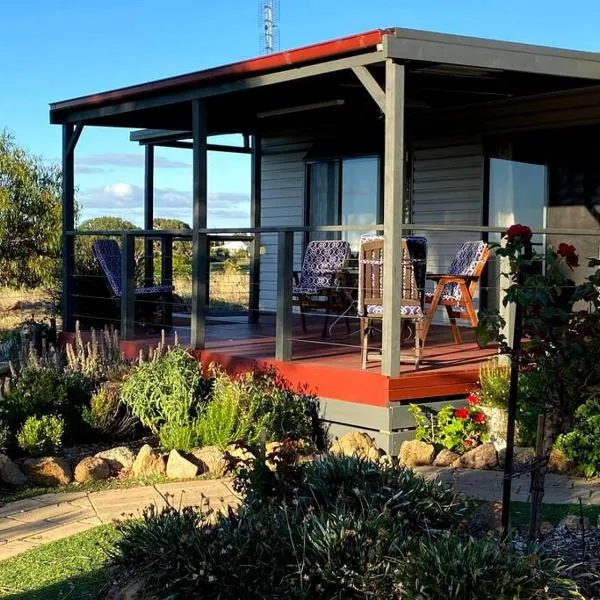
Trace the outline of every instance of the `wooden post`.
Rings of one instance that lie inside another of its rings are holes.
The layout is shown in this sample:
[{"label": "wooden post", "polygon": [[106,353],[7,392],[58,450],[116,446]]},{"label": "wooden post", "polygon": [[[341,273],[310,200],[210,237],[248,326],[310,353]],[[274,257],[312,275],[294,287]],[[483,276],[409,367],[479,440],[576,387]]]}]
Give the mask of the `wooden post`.
[{"label": "wooden post", "polygon": [[203,349],[205,344],[205,315],[207,306],[208,248],[208,241],[206,233],[200,233],[199,229],[205,229],[207,225],[207,123],[206,109],[201,100],[192,100],[193,173],[193,203],[192,232],[192,284],[191,329],[191,346],[196,349]]},{"label": "wooden post", "polygon": [[287,361],[292,359],[292,337],[293,325],[292,302],[293,274],[293,257],[294,235],[293,231],[285,231],[278,234],[277,306],[276,321],[276,346],[275,359]]},{"label": "wooden post", "polygon": [[[154,146],[150,144],[145,145],[144,188],[144,229],[149,230],[153,230],[154,210]],[[152,239],[144,238],[144,278],[146,287],[152,287],[154,280],[154,243]]]},{"label": "wooden post", "polygon": [[74,331],[73,305],[74,285],[74,237],[65,233],[69,231],[73,231],[75,227],[74,178],[74,141],[75,130],[73,124],[64,124],[62,140],[62,218],[63,238],[62,261],[62,318],[64,331]]},{"label": "wooden post", "polygon": [[382,374],[390,376],[398,376],[400,372],[400,350],[401,320],[399,316],[402,294],[402,249],[401,240],[402,236],[404,181],[404,111],[405,79],[404,66],[388,58],[386,65],[385,153],[384,176],[384,245],[383,290],[382,357]]},{"label": "wooden post", "polygon": [[[250,218],[252,228],[261,228],[261,166],[262,162],[261,147],[261,139],[260,135],[254,135],[252,139],[251,172],[251,213]],[[250,259],[249,319],[249,324],[255,324],[259,322],[260,280],[260,253],[261,237],[259,233],[255,233],[251,244]]]},{"label": "wooden post", "polygon": [[537,423],[536,450],[535,458],[536,462],[531,474],[531,501],[529,531],[529,541],[533,542],[539,538],[540,532],[542,503],[544,494],[545,473],[546,471],[544,442],[545,432],[545,415],[539,415]]},{"label": "wooden post", "polygon": [[121,297],[120,301],[121,321],[121,339],[126,340],[134,338],[135,320],[135,236],[130,234],[125,233],[121,235]]},{"label": "wooden post", "polygon": [[173,279],[173,240],[171,236],[165,235],[161,237],[161,285],[172,285]]}]

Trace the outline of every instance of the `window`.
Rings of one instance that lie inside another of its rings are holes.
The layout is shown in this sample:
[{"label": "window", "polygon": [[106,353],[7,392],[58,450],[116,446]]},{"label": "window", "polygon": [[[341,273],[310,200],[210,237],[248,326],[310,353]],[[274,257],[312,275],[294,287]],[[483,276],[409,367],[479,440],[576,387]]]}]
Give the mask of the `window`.
[{"label": "window", "polygon": [[[308,172],[309,206],[308,224],[312,226],[333,225],[365,225],[365,232],[373,225],[378,223],[380,211],[380,183],[379,160],[377,156],[360,157],[329,160],[310,163]],[[353,250],[357,252],[361,231],[339,232],[311,232],[311,239],[332,239],[341,238],[349,241]]]}]

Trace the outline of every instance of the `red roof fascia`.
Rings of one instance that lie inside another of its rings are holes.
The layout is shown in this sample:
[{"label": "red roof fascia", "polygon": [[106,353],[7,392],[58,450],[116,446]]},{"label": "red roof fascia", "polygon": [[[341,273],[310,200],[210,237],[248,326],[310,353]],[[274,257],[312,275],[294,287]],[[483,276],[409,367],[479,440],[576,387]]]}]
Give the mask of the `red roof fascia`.
[{"label": "red roof fascia", "polygon": [[347,54],[375,47],[382,42],[384,35],[392,31],[391,29],[380,29],[310,45],[229,64],[196,72],[82,97],[51,104],[51,110],[56,111],[102,105],[115,101],[125,101],[137,96],[165,91],[170,89],[208,83],[218,79],[246,75],[263,73],[332,57],[338,55]]}]

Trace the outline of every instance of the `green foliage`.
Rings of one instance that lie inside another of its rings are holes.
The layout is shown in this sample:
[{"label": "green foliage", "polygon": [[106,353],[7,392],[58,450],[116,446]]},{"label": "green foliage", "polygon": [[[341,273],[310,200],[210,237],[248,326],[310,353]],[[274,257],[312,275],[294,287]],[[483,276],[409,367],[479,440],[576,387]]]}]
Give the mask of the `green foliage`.
[{"label": "green foliage", "polygon": [[21,429],[17,435],[17,442],[20,448],[31,456],[41,456],[57,453],[62,446],[62,441],[64,430],[64,422],[59,417],[52,415],[45,415],[41,417],[30,416],[26,419]]},{"label": "green foliage", "polygon": [[32,156],[16,144],[13,137],[7,131],[0,133],[0,286],[20,287],[24,286],[54,286],[58,281],[62,225],[61,180],[60,168],[46,164],[40,157]]},{"label": "green foliage", "polygon": [[[172,262],[173,276],[177,279],[191,279],[192,269],[192,244],[191,239],[187,240],[174,240],[173,245]],[[191,231],[190,225],[178,219],[162,218],[155,218],[153,222],[154,229],[161,230],[174,230],[181,229]],[[155,280],[160,280],[161,258],[160,244],[156,243],[154,247]]]},{"label": "green foliage", "polygon": [[506,361],[502,362],[498,357],[493,357],[482,364],[479,369],[479,387],[477,393],[482,405],[487,406],[501,408],[507,408],[508,400],[510,381],[510,365]]},{"label": "green foliage", "polygon": [[420,542],[415,551],[410,553],[400,572],[399,577],[403,592],[401,597],[410,600],[496,600],[500,599],[513,600],[559,600],[567,598],[583,598],[574,582],[569,578],[567,569],[560,561],[542,556],[518,556],[507,547],[492,541],[464,539],[453,535],[435,540],[426,539]]},{"label": "green foliage", "polygon": [[0,451],[4,451],[8,448],[11,438],[10,430],[8,424],[0,421]]},{"label": "green foliage", "polygon": [[439,448],[444,448],[461,454],[477,446],[488,439],[485,415],[476,406],[479,401],[476,396],[470,395],[467,400],[467,406],[456,408],[450,404],[444,406],[437,410],[429,407],[411,404],[408,409],[415,419],[415,439],[427,442]]},{"label": "green foliage", "polygon": [[165,450],[170,450],[174,449],[181,452],[188,452],[199,445],[199,437],[197,431],[197,426],[195,422],[191,422],[183,425],[175,422],[167,422],[161,426],[159,433],[159,440],[161,447]]},{"label": "green foliage", "polygon": [[584,476],[589,477],[600,475],[600,388],[595,388],[584,404],[578,407],[575,413],[575,424],[571,431],[558,437],[556,444],[574,463]]},{"label": "green foliage", "polygon": [[121,535],[112,559],[125,581],[133,570],[142,582],[145,595],[228,600],[244,598],[309,600],[315,598],[347,600],[414,598],[458,598],[465,600],[552,598],[576,596],[576,586],[564,578],[564,567],[557,562],[534,556],[519,557],[492,542],[477,542],[459,537],[462,523],[470,508],[448,486],[426,480],[396,465],[381,466],[372,462],[348,457],[325,457],[322,461],[301,465],[277,461],[274,473],[260,456],[254,463],[260,474],[249,480],[245,469],[236,483],[248,492],[238,512],[225,514],[188,508],[178,511],[170,507],[159,512],[152,507],[144,512],[142,519],[125,521],[119,528]]},{"label": "green foliage", "polygon": [[96,392],[92,395],[89,407],[84,405],[82,416],[84,421],[94,430],[104,437],[115,439],[125,439],[133,437],[139,422],[137,418],[131,415],[121,400],[122,383],[109,381],[103,383]]},{"label": "green foliage", "polygon": [[155,360],[137,365],[124,383],[122,391],[122,399],[136,417],[156,435],[165,423],[187,426],[194,420],[198,407],[206,393],[206,382],[202,377],[199,362],[182,348],[174,347]]}]

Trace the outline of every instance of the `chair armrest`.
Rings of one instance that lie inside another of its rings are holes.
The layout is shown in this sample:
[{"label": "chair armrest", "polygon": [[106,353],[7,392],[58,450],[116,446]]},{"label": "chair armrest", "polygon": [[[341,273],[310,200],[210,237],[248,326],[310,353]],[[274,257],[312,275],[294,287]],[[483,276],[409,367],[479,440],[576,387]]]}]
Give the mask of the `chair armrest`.
[{"label": "chair armrest", "polygon": [[294,272],[293,270],[293,280],[295,285],[299,285],[300,279],[299,274],[300,276],[300,271],[295,270]]},{"label": "chair armrest", "polygon": [[467,283],[469,282],[478,280],[480,276],[468,275],[464,275],[456,274],[458,275],[442,274],[427,274],[426,277],[429,280],[435,281],[439,282],[443,280],[447,283],[456,283],[463,282]]}]

